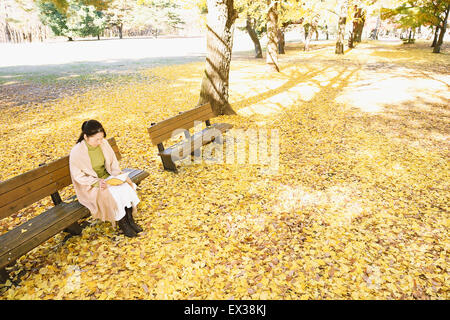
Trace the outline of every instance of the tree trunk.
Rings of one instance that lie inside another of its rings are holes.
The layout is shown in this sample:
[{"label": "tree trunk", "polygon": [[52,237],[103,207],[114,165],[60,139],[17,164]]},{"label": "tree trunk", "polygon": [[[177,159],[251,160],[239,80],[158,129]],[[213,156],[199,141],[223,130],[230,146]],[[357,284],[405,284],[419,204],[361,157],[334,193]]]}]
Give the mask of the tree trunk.
[{"label": "tree trunk", "polygon": [[450,10],[450,3],[447,7],[445,17],[443,21],[443,24],[441,28],[438,40],[433,50],[433,53],[440,53],[441,47],[442,46],[446,31],[447,26],[447,22]]},{"label": "tree trunk", "polygon": [[309,48],[311,40],[313,33],[316,33],[316,41],[318,37],[318,32],[317,25],[318,27],[319,18],[320,17],[316,16],[310,21],[312,22],[308,25],[305,25],[305,36],[306,34],[305,42],[304,51],[309,51]]},{"label": "tree trunk", "polygon": [[326,40],[329,40],[329,36],[328,27],[326,24],[325,28],[326,32]]},{"label": "tree trunk", "polygon": [[269,9],[267,15],[267,32],[268,40],[267,49],[266,62],[269,67],[271,71],[279,72],[278,57],[277,50],[278,52],[277,35],[278,14],[277,9],[277,2],[269,1]]},{"label": "tree trunk", "polygon": [[234,0],[207,0],[207,6],[208,10],[207,19],[207,52],[205,72],[202,81],[198,106],[210,102],[215,115],[232,114],[236,114],[228,102],[229,76],[230,65],[232,54],[233,41],[234,23],[237,17],[237,12],[234,8]]},{"label": "tree trunk", "polygon": [[253,27],[251,20],[252,19],[248,16],[247,15],[246,29],[251,39],[254,44],[255,50],[255,58],[262,58],[262,52],[261,45],[256,32]]},{"label": "tree trunk", "polygon": [[123,24],[121,24],[116,27],[118,27],[119,37],[121,39],[123,38],[123,34],[122,32],[123,28]]},{"label": "tree trunk", "polygon": [[374,39],[377,40],[379,39],[379,31],[381,24],[381,19],[379,15],[377,18],[376,26],[375,30]]},{"label": "tree trunk", "polygon": [[285,38],[284,31],[282,28],[278,28],[277,32],[278,44],[278,54],[285,54]]},{"label": "tree trunk", "polygon": [[13,38],[12,35],[10,28],[7,22],[5,22],[6,39],[7,42],[11,42]]},{"label": "tree trunk", "polygon": [[360,23],[358,27],[355,35],[354,42],[360,43],[362,40],[362,34],[365,22],[364,21]]},{"label": "tree trunk", "polygon": [[366,19],[366,12],[362,10],[361,11],[361,15],[360,20],[361,18],[358,28],[356,41],[360,43],[362,40],[362,35]]},{"label": "tree trunk", "polygon": [[341,0],[340,5],[338,31],[335,54],[344,54],[344,45],[345,29],[347,17],[348,5],[348,0]]},{"label": "tree trunk", "polygon": [[355,11],[353,24],[352,41],[352,45],[356,42],[361,42],[362,32],[365,21],[364,12],[363,14],[363,9],[358,7],[355,4]]},{"label": "tree trunk", "polygon": [[354,48],[354,36],[355,38],[354,32],[350,32],[348,40],[348,47],[350,48]]},{"label": "tree trunk", "polygon": [[312,37],[312,29],[311,25],[305,25],[304,29],[305,31],[305,40],[304,51],[309,51],[310,42]]},{"label": "tree trunk", "polygon": [[431,47],[435,47],[436,46],[439,34],[440,27],[438,26],[436,26],[436,28],[433,41]]}]

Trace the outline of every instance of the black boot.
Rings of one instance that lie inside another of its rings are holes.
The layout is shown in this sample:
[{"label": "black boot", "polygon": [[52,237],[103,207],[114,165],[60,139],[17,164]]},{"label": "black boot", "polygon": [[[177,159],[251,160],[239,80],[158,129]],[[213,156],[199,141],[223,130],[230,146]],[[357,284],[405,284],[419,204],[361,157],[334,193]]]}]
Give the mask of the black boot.
[{"label": "black boot", "polygon": [[140,226],[136,224],[132,215],[132,212],[133,208],[131,207],[129,208],[125,207],[126,215],[128,222],[133,229],[136,233],[142,232],[143,230]]},{"label": "black boot", "polygon": [[137,235],[137,234],[128,222],[126,215],[123,218],[118,221],[119,228],[120,228],[127,237],[136,237]]}]

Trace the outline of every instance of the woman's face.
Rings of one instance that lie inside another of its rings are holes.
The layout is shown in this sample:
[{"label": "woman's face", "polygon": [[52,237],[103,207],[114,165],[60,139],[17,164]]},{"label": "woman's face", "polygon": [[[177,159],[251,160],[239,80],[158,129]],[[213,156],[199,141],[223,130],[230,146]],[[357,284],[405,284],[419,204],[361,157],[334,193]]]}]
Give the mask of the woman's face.
[{"label": "woman's face", "polygon": [[84,137],[86,141],[90,146],[95,147],[99,146],[102,142],[104,138],[104,133],[102,132],[98,132],[98,133],[92,136],[87,137],[89,136],[84,135]]}]

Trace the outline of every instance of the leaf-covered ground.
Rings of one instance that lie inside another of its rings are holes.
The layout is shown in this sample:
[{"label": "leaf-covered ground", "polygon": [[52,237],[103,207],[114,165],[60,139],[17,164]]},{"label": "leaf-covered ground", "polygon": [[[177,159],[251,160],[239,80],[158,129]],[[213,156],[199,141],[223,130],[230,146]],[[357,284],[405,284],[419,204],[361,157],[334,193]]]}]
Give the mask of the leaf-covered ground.
[{"label": "leaf-covered ground", "polygon": [[[108,224],[88,219],[89,224],[80,236],[63,241],[65,234],[59,234],[21,258],[9,270],[13,281],[0,288],[3,299],[402,299],[448,299],[449,199],[449,54],[434,55],[426,45],[406,45],[372,42],[363,44],[341,56],[334,56],[332,45],[304,52],[294,45],[280,59],[282,73],[268,74],[264,62],[241,54],[233,59],[230,77],[230,103],[239,115],[215,118],[212,122],[231,122],[236,129],[277,129],[280,136],[279,168],[276,172],[261,164],[195,164],[181,166],[177,175],[162,170],[156,147],[151,145],[147,132],[148,125],[193,107],[197,103],[204,62],[139,70],[139,76],[125,81],[119,77],[100,86],[45,102],[0,106],[0,179],[4,180],[67,154],[76,141],[82,122],[92,117],[104,123],[108,136],[115,136],[123,156],[121,166],[145,169],[151,174],[139,187],[138,221],[146,230],[137,238],[125,238]],[[49,198],[0,221],[1,234],[52,206]],[[61,193],[64,200],[74,193],[69,186]]]}]

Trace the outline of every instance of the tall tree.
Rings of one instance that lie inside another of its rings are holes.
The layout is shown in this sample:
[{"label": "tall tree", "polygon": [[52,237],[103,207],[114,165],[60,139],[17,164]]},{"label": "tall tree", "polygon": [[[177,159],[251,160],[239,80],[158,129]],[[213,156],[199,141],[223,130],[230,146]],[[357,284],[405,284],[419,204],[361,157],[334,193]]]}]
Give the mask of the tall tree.
[{"label": "tall tree", "polygon": [[65,13],[60,12],[54,3],[45,1],[39,3],[40,14],[40,18],[43,23],[51,28],[51,29],[56,36],[63,36],[67,37],[69,41],[73,41],[73,37],[75,36],[75,30],[70,30],[67,24],[67,17]]},{"label": "tall tree", "polygon": [[[184,24],[184,23],[177,12],[179,5],[176,0],[138,0],[139,5],[138,10],[140,11],[144,8],[149,9],[146,14],[143,15],[143,17],[147,22],[151,24],[154,30],[153,33],[157,38],[159,32],[165,29],[175,29],[179,27],[179,25]],[[147,17],[149,13],[151,16]]]},{"label": "tall tree", "polygon": [[96,10],[96,8],[91,5],[87,6],[82,4],[75,3],[71,5],[70,10],[74,10],[69,14],[68,24],[70,29],[75,31],[78,36],[84,37],[91,36],[95,36],[100,40],[100,35],[106,27],[106,18],[102,11]]},{"label": "tall tree", "polygon": [[95,6],[91,5],[86,5],[81,1],[76,1],[72,0],[67,2],[68,7],[58,7],[53,1],[41,1],[39,5],[41,13],[40,18],[43,23],[51,27],[52,31],[58,36],[67,36],[70,42],[76,36],[85,37],[90,35],[95,36],[99,39],[102,32],[106,26],[106,20],[102,11],[97,10]]},{"label": "tall tree", "polygon": [[348,43],[350,48],[353,48],[355,42],[361,42],[362,33],[365,21],[365,12],[362,7],[361,7],[356,4],[355,4],[352,9],[350,13],[353,18],[352,23],[352,29],[350,34]]},{"label": "tall tree", "polygon": [[440,30],[439,26],[436,26],[435,28],[433,41],[431,45],[431,47],[436,47],[434,46],[438,43],[437,42],[439,35],[439,30]]},{"label": "tall tree", "polygon": [[410,34],[411,35],[414,29],[421,26],[435,26],[435,38],[433,42],[434,46],[433,53],[439,53],[445,36],[450,9],[450,0],[404,0],[399,6],[392,8],[382,8],[382,18],[391,20],[401,25],[402,27],[409,28]]},{"label": "tall tree", "polygon": [[14,42],[33,41],[38,40],[42,41],[50,35],[50,28],[44,26],[39,18],[39,9],[36,3],[31,0],[0,0],[0,42]]},{"label": "tall tree", "polygon": [[366,19],[366,12],[362,7],[358,7],[357,11],[355,14],[355,18],[356,22],[354,30],[354,41],[357,42],[361,42],[362,40],[362,34],[364,27]]},{"label": "tall tree", "polygon": [[209,102],[213,110],[216,115],[231,114],[235,114],[228,101],[229,93],[229,74],[232,52],[233,43],[234,23],[237,17],[237,12],[234,7],[234,0],[207,0],[207,49],[206,66],[201,86],[200,94],[199,105]]},{"label": "tall tree", "polygon": [[313,17],[310,23],[304,24],[305,36],[304,52],[305,51],[309,51],[309,47],[313,33],[316,33],[317,38],[318,36],[318,29],[317,31],[318,25],[319,15],[317,15]]},{"label": "tall tree", "polygon": [[122,39],[123,37],[123,29],[124,23],[131,19],[130,18],[131,13],[136,4],[134,1],[124,0],[113,0],[108,8],[105,12],[108,26],[116,28],[119,34],[119,38]]},{"label": "tall tree", "polygon": [[266,0],[235,0],[235,6],[238,11],[240,16],[246,16],[246,21],[245,30],[248,34],[254,45],[255,51],[255,58],[263,58],[261,45],[260,38],[267,32],[266,25],[266,16],[264,13],[266,9]]},{"label": "tall tree", "polygon": [[267,32],[268,42],[267,47],[266,62],[270,69],[270,70],[278,72],[280,71],[278,64],[278,39],[277,35],[278,21],[278,1],[268,0],[267,23]]},{"label": "tall tree", "polygon": [[256,26],[255,19],[252,19],[249,14],[248,16],[247,14],[246,23],[246,30],[250,37],[254,45],[255,49],[255,58],[262,58],[262,51],[261,46],[256,28]]},{"label": "tall tree", "polygon": [[338,31],[335,54],[344,54],[344,44],[345,30],[348,12],[348,1],[350,0],[340,0],[339,5],[339,12]]},{"label": "tall tree", "polygon": [[447,0],[442,2],[446,2],[446,6],[445,10],[443,14],[443,19],[439,19],[439,29],[440,31],[438,40],[433,49],[433,53],[440,53],[442,44],[443,44],[444,39],[446,32],[448,19],[450,11],[450,1]]}]

